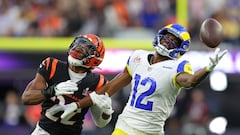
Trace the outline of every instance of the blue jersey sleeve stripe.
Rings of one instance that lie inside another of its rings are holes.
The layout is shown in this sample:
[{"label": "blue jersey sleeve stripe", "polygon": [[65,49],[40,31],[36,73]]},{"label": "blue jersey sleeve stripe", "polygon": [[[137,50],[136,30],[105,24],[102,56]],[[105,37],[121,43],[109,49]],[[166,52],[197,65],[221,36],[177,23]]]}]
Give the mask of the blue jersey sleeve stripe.
[{"label": "blue jersey sleeve stripe", "polygon": [[186,63],[187,63],[189,62],[185,60],[179,64],[177,69],[177,73],[184,72],[184,67]]},{"label": "blue jersey sleeve stripe", "polygon": [[130,59],[132,57],[129,57],[127,61],[127,65],[129,65]]}]

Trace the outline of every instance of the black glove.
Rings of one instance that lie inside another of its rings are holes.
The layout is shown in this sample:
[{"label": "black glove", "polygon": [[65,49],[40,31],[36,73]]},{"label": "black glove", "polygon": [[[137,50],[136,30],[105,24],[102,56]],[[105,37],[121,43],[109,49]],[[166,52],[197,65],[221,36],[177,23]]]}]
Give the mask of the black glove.
[{"label": "black glove", "polygon": [[53,85],[49,87],[44,90],[42,90],[42,95],[43,95],[48,99],[54,96],[55,96],[55,88],[56,84]]}]

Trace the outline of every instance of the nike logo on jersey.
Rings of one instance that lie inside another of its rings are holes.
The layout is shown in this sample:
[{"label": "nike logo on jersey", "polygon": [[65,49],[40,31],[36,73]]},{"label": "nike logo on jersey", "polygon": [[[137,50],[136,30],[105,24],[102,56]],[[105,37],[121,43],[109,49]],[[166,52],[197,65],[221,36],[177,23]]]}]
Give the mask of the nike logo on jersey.
[{"label": "nike logo on jersey", "polygon": [[150,71],[152,70],[152,67],[148,67],[147,70]]},{"label": "nike logo on jersey", "polygon": [[172,69],[172,67],[163,66],[163,68]]}]

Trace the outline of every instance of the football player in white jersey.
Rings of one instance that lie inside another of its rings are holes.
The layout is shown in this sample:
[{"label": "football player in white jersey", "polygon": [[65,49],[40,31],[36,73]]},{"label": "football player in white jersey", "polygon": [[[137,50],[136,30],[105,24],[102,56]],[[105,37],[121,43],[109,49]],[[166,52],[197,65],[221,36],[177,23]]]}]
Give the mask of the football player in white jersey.
[{"label": "football player in white jersey", "polygon": [[[189,62],[185,60],[178,59],[189,50],[190,42],[190,36],[187,30],[182,26],[178,24],[170,24],[160,29],[154,38],[153,45],[156,51],[155,52],[142,50],[136,50],[129,58],[126,66],[123,72],[120,73],[100,90],[97,92],[103,91],[107,91],[110,96],[117,92],[119,90],[131,83],[131,92],[127,103],[122,113],[120,114],[112,135],[164,135],[164,125],[166,120],[169,116],[174,106],[176,99],[182,88],[191,88],[197,85],[213,70],[220,60],[227,52],[227,50],[221,51],[217,48],[214,54],[210,59],[209,65],[193,73],[192,68]],[[86,98],[78,102],[76,102],[79,107],[84,107],[94,103],[94,98]]]}]

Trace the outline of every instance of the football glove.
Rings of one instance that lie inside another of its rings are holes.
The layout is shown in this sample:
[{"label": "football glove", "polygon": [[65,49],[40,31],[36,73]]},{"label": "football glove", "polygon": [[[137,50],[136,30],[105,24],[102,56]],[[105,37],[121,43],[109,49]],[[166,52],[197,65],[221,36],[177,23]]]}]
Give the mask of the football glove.
[{"label": "football glove", "polygon": [[112,108],[112,103],[111,99],[107,93],[103,94],[98,94],[94,91],[95,92],[90,93],[90,95],[89,95],[93,103],[93,105],[95,105],[99,107],[100,109],[101,107],[102,112],[105,114],[110,115],[114,112]]},{"label": "football glove", "polygon": [[78,108],[76,102],[72,102],[72,103],[64,105],[59,104],[54,106],[55,107],[53,107],[49,109],[48,109],[46,114],[54,115],[55,114],[58,112],[63,111],[63,114],[60,116],[62,120],[63,119],[66,118],[71,115],[74,111],[79,110],[77,111],[81,112],[81,108]]},{"label": "football glove", "polygon": [[42,93],[46,98],[50,98],[54,96],[57,96],[67,94],[73,94],[76,90],[77,92],[78,88],[77,83],[74,82],[70,80],[66,80],[68,81],[62,82],[58,84],[53,85],[42,91]]},{"label": "football glove", "polygon": [[64,112],[61,116],[61,119],[63,119],[67,117],[73,112],[77,110],[78,109],[79,110],[82,108],[78,108],[77,104],[75,103],[77,102],[72,102],[72,103],[64,105],[65,106],[61,106],[64,108],[62,108]]},{"label": "football glove", "polygon": [[211,72],[222,58],[228,51],[229,50],[225,50],[221,52],[220,53],[220,48],[216,48],[213,56],[208,58],[210,59],[210,61],[207,67],[206,68],[207,71],[210,72]]}]

